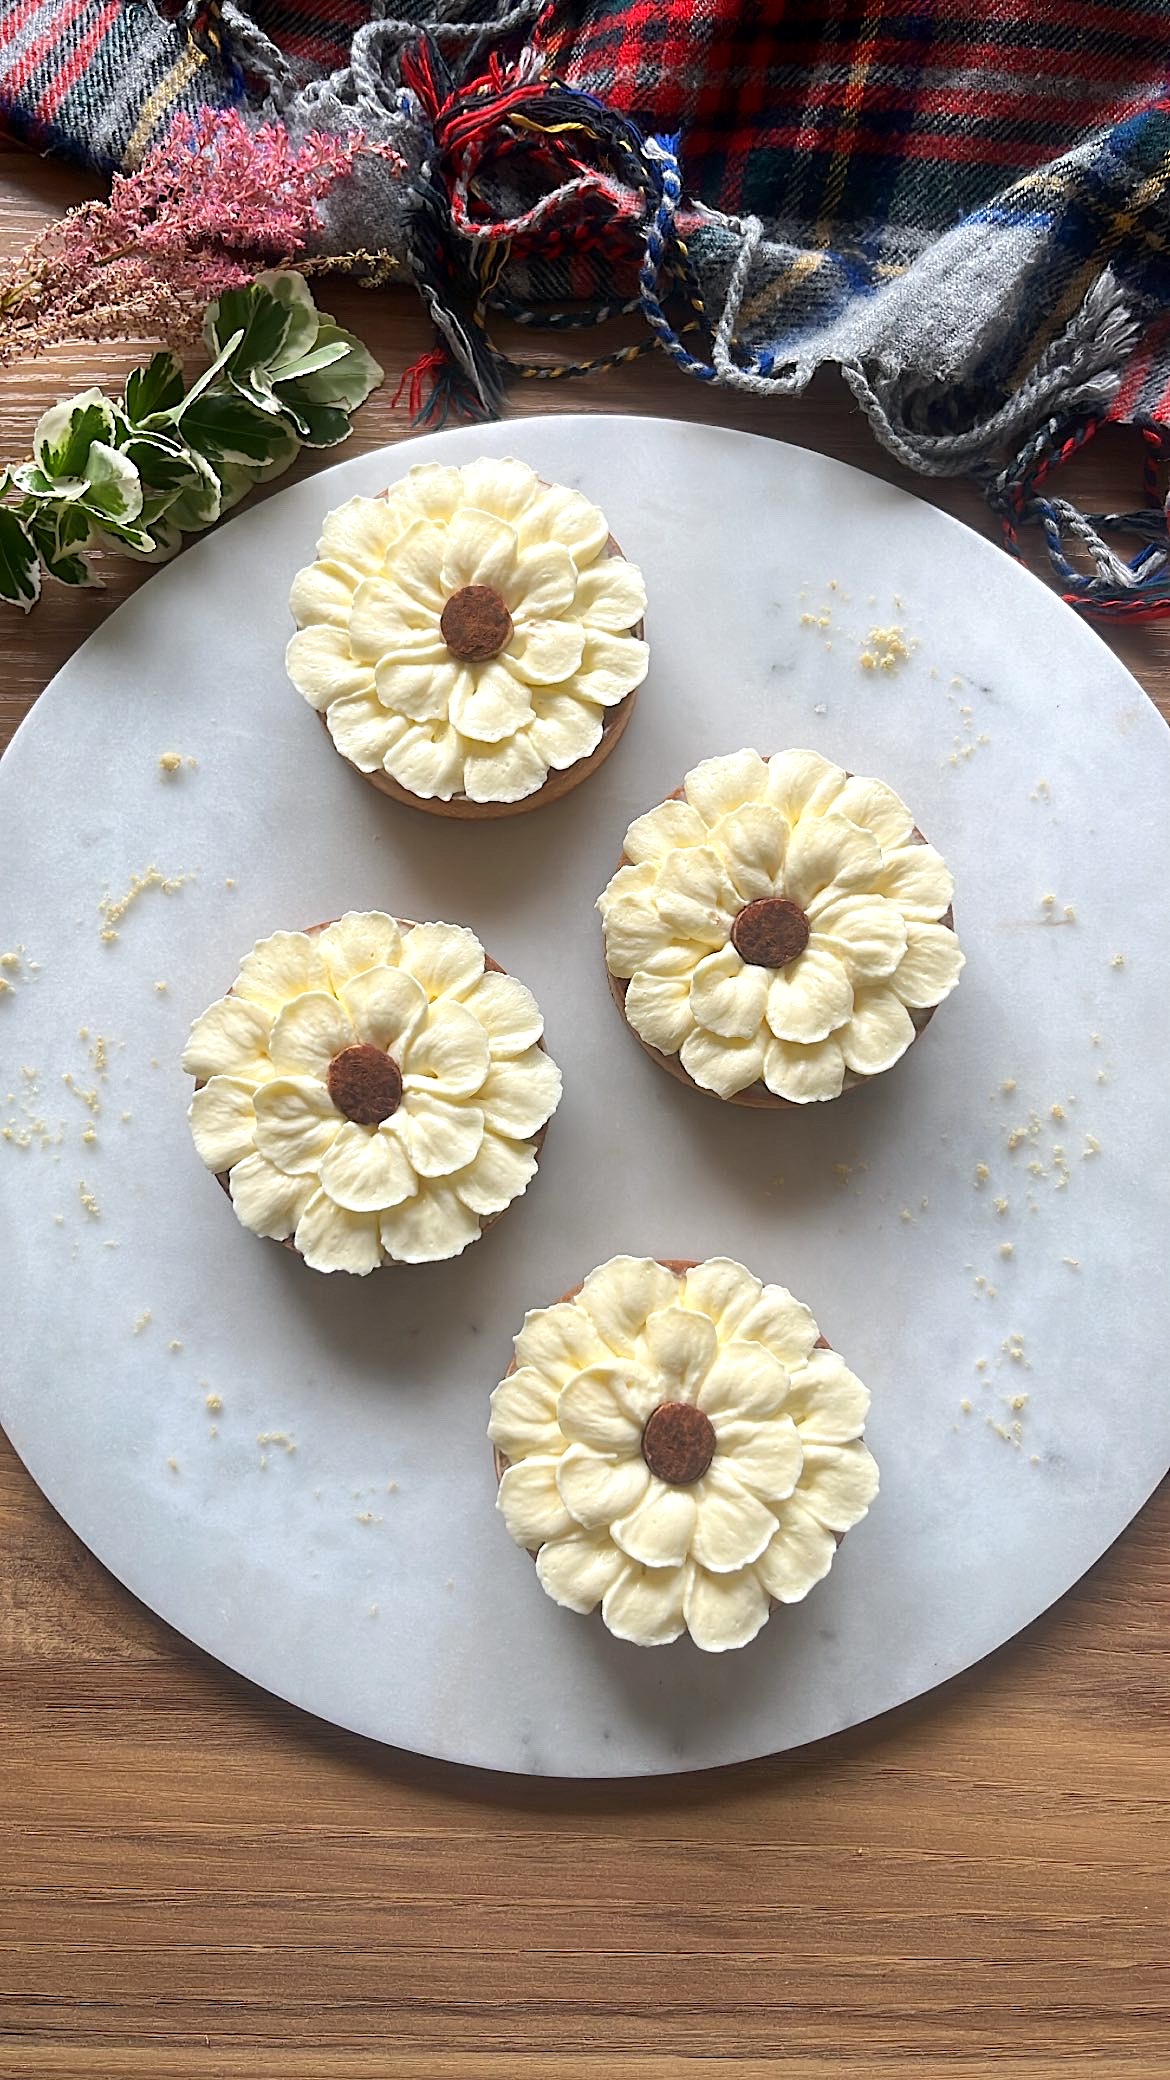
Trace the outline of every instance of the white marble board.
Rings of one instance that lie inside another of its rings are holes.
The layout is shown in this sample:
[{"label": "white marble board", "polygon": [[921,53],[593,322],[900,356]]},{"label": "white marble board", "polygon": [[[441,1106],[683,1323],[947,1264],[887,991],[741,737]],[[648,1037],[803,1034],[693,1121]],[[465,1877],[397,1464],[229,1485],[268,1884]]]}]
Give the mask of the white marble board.
[{"label": "white marble board", "polygon": [[[80,1537],[142,1600],[223,1662],[323,1717],[402,1748],[502,1770],[587,1776],[683,1771],[781,1750],[882,1712],[980,1659],[1058,1598],[1124,1528],[1170,1463],[1166,1245],[1170,1139],[1165,838],[1170,797],[1170,735],[1134,681],[1062,603],[992,546],[912,497],[816,455],[729,432],[648,420],[560,417],[444,434],[345,462],[249,511],[159,574],[72,658],[31,714],[0,769],[0,951],[20,956],[0,972],[0,1219],[4,1296],[0,1415],[28,1469]],[[618,1249],[683,1259],[728,1252],[795,1289],[869,1386],[882,1495],[822,1586],[737,1655],[635,1650],[551,1604],[496,1515],[486,1404],[525,1308],[551,1300]],[[452,1265],[328,1280],[243,1231],[190,1145],[179,1053],[191,1017],[221,992],[255,937],[366,906],[467,922],[538,994],[567,1089],[534,1188],[481,1243]],[[629,733],[608,766],[560,806],[515,821],[462,827],[396,807],[344,766],[282,674],[289,583],[328,508],[425,458],[463,459],[512,452],[596,497],[648,577],[653,665]],[[968,967],[960,989],[898,1070],[837,1104],[796,1115],[735,1110],[682,1089],[624,1032],[606,989],[594,905],[632,816],[664,796],[700,756],[743,746],[807,745],[895,784],[954,867]],[[99,905],[153,865],[182,888],[145,890],[104,943]],[[870,629],[898,627],[891,668],[866,669]],[[163,781],[157,759],[171,748],[198,763]]]}]

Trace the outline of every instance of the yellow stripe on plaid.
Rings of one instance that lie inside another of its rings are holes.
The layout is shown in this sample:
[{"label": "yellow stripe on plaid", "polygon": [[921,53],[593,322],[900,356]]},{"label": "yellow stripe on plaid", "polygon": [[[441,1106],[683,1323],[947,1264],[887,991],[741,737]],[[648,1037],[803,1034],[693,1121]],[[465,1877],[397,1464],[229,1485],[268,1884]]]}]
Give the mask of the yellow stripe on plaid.
[{"label": "yellow stripe on plaid", "polygon": [[206,55],[194,42],[189,42],[180,57],[147,99],[126,147],[123,165],[131,172],[139,165],[159,123],[208,59]]}]

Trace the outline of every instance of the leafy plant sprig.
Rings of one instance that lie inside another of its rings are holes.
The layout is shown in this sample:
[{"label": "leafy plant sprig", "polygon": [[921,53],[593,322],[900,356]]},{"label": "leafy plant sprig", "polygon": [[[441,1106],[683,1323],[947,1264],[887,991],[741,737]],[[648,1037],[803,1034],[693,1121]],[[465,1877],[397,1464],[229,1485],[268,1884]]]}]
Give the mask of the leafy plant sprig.
[{"label": "leafy plant sprig", "polygon": [[101,585],[90,552],[112,547],[138,558],[159,562],[175,552],[184,534],[208,528],[259,483],[286,471],[302,446],[327,447],[348,437],[351,414],[380,382],[384,373],[359,340],[317,309],[304,276],[293,270],[274,270],[221,295],[205,312],[202,334],[211,364],[188,386],[176,355],[163,350],[129,376],[119,401],[93,388],[49,409],[35,428],[32,459],[0,475],[0,563],[0,597],[28,611],[40,595],[43,574],[69,585]]}]

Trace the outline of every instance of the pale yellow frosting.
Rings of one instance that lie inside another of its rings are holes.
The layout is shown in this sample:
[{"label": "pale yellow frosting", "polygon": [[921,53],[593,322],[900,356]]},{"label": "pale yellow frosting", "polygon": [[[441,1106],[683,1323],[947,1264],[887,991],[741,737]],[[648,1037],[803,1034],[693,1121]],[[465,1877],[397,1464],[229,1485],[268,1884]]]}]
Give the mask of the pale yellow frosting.
[{"label": "pale yellow frosting", "polygon": [[[202,1083],[188,1112],[196,1149],[209,1170],[226,1174],[240,1222],[257,1234],[292,1241],[312,1269],[366,1274],[385,1262],[420,1263],[455,1257],[480,1236],[482,1220],[499,1213],[526,1189],[538,1162],[533,1139],[560,1102],[561,1073],[540,1044],[543,1019],[532,993],[512,976],[486,971],[484,947],[468,928],[433,922],[406,929],[381,912],[351,912],[318,933],[280,932],[259,942],[244,959],[231,992],[194,1021],[182,1066]],[[384,1123],[367,1127],[341,1114],[329,1093],[329,1066],[344,1050],[364,1045],[387,1052],[401,1070],[401,1101]]]},{"label": "pale yellow frosting", "polygon": [[[493,1392],[489,1436],[510,1463],[499,1486],[498,1506],[516,1543],[536,1552],[539,1580],[555,1602],[583,1614],[599,1607],[610,1632],[642,1647],[673,1641],[686,1631],[700,1648],[715,1652],[743,1646],[761,1630],[773,1602],[797,1603],[829,1572],[839,1536],[863,1518],[878,1489],[877,1467],[862,1439],[869,1392],[834,1352],[816,1348],[819,1331],[810,1311],[781,1286],[765,1285],[732,1259],[711,1259],[680,1275],[651,1260],[618,1256],[592,1272],[575,1298],[528,1314],[515,1343],[516,1368]],[[661,1404],[682,1401],[703,1410],[714,1430],[715,1453],[701,1479],[674,1486],[653,1475],[642,1452],[646,1421]]]},{"label": "pale yellow frosting", "polygon": [[[914,838],[914,818],[904,802],[882,781],[852,776],[815,752],[792,750],[765,759],[752,749],[706,760],[686,775],[683,800],[669,800],[631,824],[623,844],[627,860],[599,898],[609,970],[629,982],[624,1014],[643,1041],[679,1061],[694,1082],[726,1099],[761,1081],[775,1094],[798,1105],[837,1097],[850,1076],[870,1077],[893,1066],[916,1037],[912,1013],[936,1006],[956,986],[964,961],[955,932],[941,922],[951,903],[954,880],[936,849]],[[731,940],[736,917],[749,903],[781,896],[806,914],[808,946],[788,964],[775,970],[744,962]]]},{"label": "pale yellow frosting", "polygon": [[[298,690],[324,715],[337,749],[364,773],[382,770],[415,795],[447,801],[457,794],[480,803],[520,801],[538,790],[550,776],[588,756],[600,742],[606,713],[641,683],[648,666],[648,646],[630,633],[646,609],[645,586],[636,566],[606,552],[610,529],[603,513],[580,493],[543,482],[520,461],[484,459],[463,467],[417,465],[381,499],[356,497],[326,517],[316,561],[297,575],[290,602],[299,630],[287,647],[287,670]],[[492,588],[510,611],[513,631],[500,653],[481,662],[462,662],[447,647],[439,622],[451,596],[470,586]]]}]

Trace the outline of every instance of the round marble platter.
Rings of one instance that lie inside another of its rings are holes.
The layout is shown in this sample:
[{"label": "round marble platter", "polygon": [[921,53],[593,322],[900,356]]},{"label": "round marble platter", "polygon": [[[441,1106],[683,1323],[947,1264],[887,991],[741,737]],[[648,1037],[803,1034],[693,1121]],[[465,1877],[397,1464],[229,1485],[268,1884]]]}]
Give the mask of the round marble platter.
[{"label": "round marble platter", "polygon": [[[1134,681],[1060,601],[992,546],[911,496],[808,452],[729,432],[645,419],[564,416],[443,434],[346,461],[247,512],[156,576],[73,657],[35,708],[0,767],[0,1227],[5,1295],[0,1416],[34,1479],[103,1564],[182,1633],[255,1682],[338,1724],[410,1750],[501,1770],[589,1777],[684,1771],[783,1750],[883,1712],[979,1660],[1062,1595],[1132,1519],[1170,1462],[1170,1287],[1163,1272],[1170,1182],[1170,925],[1165,874],[1170,735]],[[636,1650],[550,1602],[497,1516],[486,1407],[521,1318],[618,1250],[687,1259],[725,1252],[794,1289],[869,1386],[882,1494],[822,1585],[737,1654]],[[538,995],[566,1088],[534,1187],[465,1258],[443,1266],[328,1279],[245,1232],[191,1148],[179,1054],[190,1019],[223,990],[256,937],[337,915],[348,906],[466,922]],[[595,497],[648,579],[653,664],[627,736],[607,766],[561,804],[513,821],[455,825],[389,803],[344,765],[282,673],[289,585],[329,508],[427,459],[462,460],[511,452]],[[961,987],[896,1071],[831,1106],[775,1115],[731,1108],[680,1087],[624,1031],[607,990],[594,900],[616,863],[625,827],[704,755],[805,744],[897,786],[953,866],[968,966]]]}]

